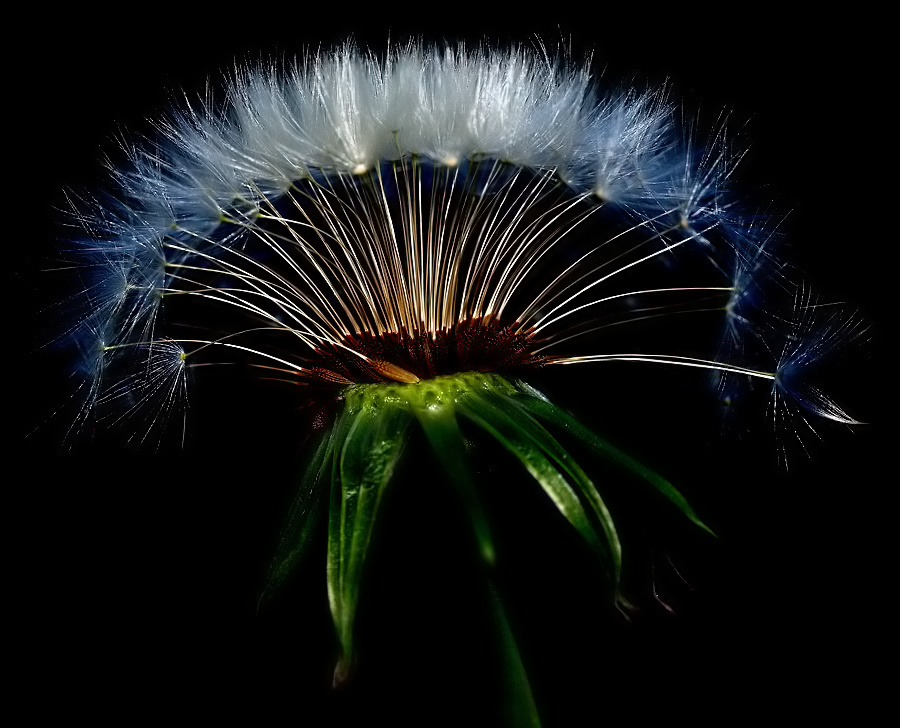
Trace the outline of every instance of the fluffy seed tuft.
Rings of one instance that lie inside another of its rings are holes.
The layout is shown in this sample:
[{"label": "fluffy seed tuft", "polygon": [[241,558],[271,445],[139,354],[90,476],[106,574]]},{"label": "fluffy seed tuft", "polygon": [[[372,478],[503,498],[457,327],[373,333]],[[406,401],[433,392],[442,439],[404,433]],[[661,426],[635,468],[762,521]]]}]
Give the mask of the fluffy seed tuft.
[{"label": "fluffy seed tuft", "polygon": [[[192,102],[157,125],[158,138],[126,149],[130,163],[112,173],[116,191],[109,200],[74,200],[86,270],[81,310],[69,332],[82,354],[84,420],[117,401],[138,377],[157,377],[143,392],[170,392],[161,399],[170,407],[183,387],[182,368],[223,362],[276,371],[286,380],[315,385],[387,381],[412,382],[459,371],[502,371],[575,363],[625,361],[707,369],[767,381],[817,415],[852,422],[835,404],[795,382],[822,344],[781,327],[790,344],[772,344],[772,327],[753,321],[759,279],[782,275],[770,232],[753,219],[742,218],[727,186],[740,154],[732,152],[723,124],[699,150],[690,124],[683,127],[664,91],[605,91],[593,85],[589,68],[515,47],[507,51],[411,45],[379,59],[348,45],[293,66],[238,69],[227,83],[224,103]],[[705,357],[688,337],[640,338],[648,324],[725,311],[725,344]],[[743,360],[748,337],[784,351],[778,367]],[[159,359],[179,346],[181,369]]]}]

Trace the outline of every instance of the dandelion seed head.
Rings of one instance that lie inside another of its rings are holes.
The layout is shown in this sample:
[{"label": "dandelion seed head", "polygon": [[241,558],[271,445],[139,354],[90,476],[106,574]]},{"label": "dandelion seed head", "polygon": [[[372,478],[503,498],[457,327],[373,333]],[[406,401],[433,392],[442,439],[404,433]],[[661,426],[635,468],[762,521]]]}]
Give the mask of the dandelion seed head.
[{"label": "dandelion seed head", "polygon": [[[756,432],[776,432],[781,460],[796,441],[804,448],[825,423],[858,424],[819,377],[820,365],[863,332],[857,318],[833,315],[801,286],[796,296],[772,215],[750,213],[732,188],[742,152],[725,118],[703,126],[672,99],[673,89],[609,89],[587,64],[539,48],[433,47],[413,42],[378,55],[348,44],[286,62],[239,66],[199,97],[187,95],[142,138],[124,140],[105,193],[72,198],[77,291],[63,337],[75,355],[71,436],[105,432],[141,447],[186,437],[193,409],[231,481],[242,481],[233,463],[247,463],[257,483],[260,459],[289,456],[303,440],[309,458],[266,584],[266,597],[282,585],[308,548],[316,522],[328,521],[327,595],[339,651],[335,680],[348,679],[358,645],[356,615],[374,545],[379,504],[413,443],[424,450],[410,460],[432,500],[412,499],[408,513],[428,524],[447,484],[463,501],[447,518],[466,518],[478,548],[465,551],[495,572],[503,563],[505,528],[494,547],[489,519],[502,501],[529,497],[523,490],[491,492],[490,510],[480,505],[479,476],[513,465],[591,552],[593,569],[618,605],[628,605],[631,528],[672,512],[710,531],[680,491],[680,467],[738,481],[750,477],[683,454],[704,438],[700,417],[710,414],[697,389],[713,381],[722,403]],[[604,426],[635,434],[658,455],[668,451],[680,459],[672,482],[605,438]],[[574,394],[598,425],[596,434],[552,401],[560,391]],[[433,570],[427,547],[423,552],[415,580]],[[240,442],[248,460],[236,458],[221,442]],[[521,507],[513,514],[532,535],[530,515]],[[592,480],[598,460],[616,477]],[[634,519],[618,518],[630,502],[639,506]],[[646,510],[644,490],[661,503]],[[539,548],[556,539],[542,530]],[[545,397],[528,383],[549,386]],[[677,429],[663,413],[677,413]]]},{"label": "dandelion seed head", "polygon": [[[379,57],[348,44],[289,64],[238,68],[226,81],[220,98],[191,99],[154,126],[155,136],[125,146],[127,163],[112,170],[113,195],[107,200],[73,201],[88,267],[81,311],[70,331],[83,355],[82,370],[94,372],[87,409],[122,402],[122,391],[153,392],[155,388],[135,385],[138,370],[169,382],[178,367],[218,363],[280,371],[282,379],[319,386],[366,382],[415,382],[459,371],[509,371],[573,363],[640,362],[700,368],[791,383],[806,354],[786,353],[778,370],[742,361],[748,332],[759,339],[753,320],[758,275],[769,275],[771,249],[765,228],[740,217],[728,189],[737,160],[723,122],[704,143],[668,100],[668,91],[606,91],[594,84],[589,66],[523,48],[428,48],[412,42]],[[729,343],[704,359],[692,345],[683,352],[660,349],[630,333],[664,320],[673,322],[724,311]],[[838,414],[813,395],[796,397],[818,415]]]}]

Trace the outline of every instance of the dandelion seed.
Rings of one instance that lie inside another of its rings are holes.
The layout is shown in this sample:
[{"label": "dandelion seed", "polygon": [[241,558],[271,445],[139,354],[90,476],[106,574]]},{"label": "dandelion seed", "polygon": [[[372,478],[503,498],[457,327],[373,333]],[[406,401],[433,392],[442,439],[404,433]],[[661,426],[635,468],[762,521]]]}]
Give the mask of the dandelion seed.
[{"label": "dandelion seed", "polygon": [[[831,321],[813,338],[803,318],[780,349],[752,323],[755,278],[778,270],[768,229],[741,217],[727,187],[740,155],[729,150],[724,124],[702,148],[662,92],[602,93],[591,84],[589,70],[516,48],[508,51],[422,48],[414,45],[379,60],[347,46],[288,69],[241,69],[229,81],[225,104],[193,103],[157,126],[158,140],[128,149],[129,164],[115,172],[116,202],[76,202],[92,276],[83,294],[88,305],[70,332],[83,352],[84,406],[80,420],[112,412],[112,421],[144,419],[147,432],[180,410],[187,398],[187,372],[224,364],[305,388],[338,405],[307,470],[270,574],[269,590],[282,583],[305,554],[318,508],[328,507],[328,595],[342,653],[334,679],[344,679],[353,665],[359,587],[382,500],[412,432],[423,433],[441,470],[459,491],[484,563],[493,565],[497,550],[468,461],[461,427],[482,432],[517,460],[596,554],[617,596],[623,550],[613,514],[595,484],[556,437],[567,438],[617,467],[707,531],[699,516],[672,484],[585,428],[525,382],[531,370],[612,363],[703,370],[766,383],[780,412],[786,396],[813,416],[856,422],[824,394],[799,382],[804,369],[854,326]],[[726,343],[700,355],[691,322],[712,315],[722,319]],[[662,322],[679,336],[647,340],[647,324]],[[746,347],[747,333],[766,346]]]}]

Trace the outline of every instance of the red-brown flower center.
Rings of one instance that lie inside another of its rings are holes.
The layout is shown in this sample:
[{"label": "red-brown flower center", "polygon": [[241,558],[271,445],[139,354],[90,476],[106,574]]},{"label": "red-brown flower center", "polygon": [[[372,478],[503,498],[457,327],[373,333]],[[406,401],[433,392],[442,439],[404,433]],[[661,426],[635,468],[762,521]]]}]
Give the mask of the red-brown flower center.
[{"label": "red-brown flower center", "polygon": [[308,371],[323,381],[339,383],[359,383],[412,382],[465,371],[504,371],[541,366],[545,359],[534,353],[536,341],[531,330],[523,330],[517,322],[504,326],[494,318],[467,319],[446,330],[411,332],[404,330],[377,335],[367,332],[360,332],[346,338],[341,346],[329,345],[316,348],[320,360]]}]

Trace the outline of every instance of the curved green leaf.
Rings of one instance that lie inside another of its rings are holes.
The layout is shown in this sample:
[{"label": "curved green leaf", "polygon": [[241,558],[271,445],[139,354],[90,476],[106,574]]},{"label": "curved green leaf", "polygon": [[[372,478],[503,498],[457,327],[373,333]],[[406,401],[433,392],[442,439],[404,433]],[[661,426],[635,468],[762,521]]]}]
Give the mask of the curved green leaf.
[{"label": "curved green leaf", "polygon": [[336,447],[341,442],[346,425],[340,421],[321,439],[305,470],[297,493],[279,539],[279,543],[268,573],[267,582],[260,601],[270,598],[284,582],[303,559],[316,532],[321,513],[323,497],[326,487],[322,480],[322,475],[330,472]]},{"label": "curved green leaf", "polygon": [[699,517],[682,494],[667,480],[652,470],[598,436],[567,413],[538,394],[525,393],[517,400],[520,406],[536,417],[563,429],[574,437],[596,454],[619,467],[631,473],[650,485],[674,505],[695,524],[712,535],[716,535]]},{"label": "curved green leaf", "polygon": [[[561,513],[582,536],[601,556],[609,569],[611,578],[617,585],[621,566],[621,545],[610,514],[591,481],[571,457],[545,429],[525,412],[518,409],[514,401],[505,395],[486,396],[472,393],[457,403],[460,413],[493,436],[521,461],[528,471],[539,483]],[[586,511],[576,488],[587,500],[600,524],[602,537]],[[560,470],[568,475],[575,487],[566,478]]]},{"label": "curved green leaf", "polygon": [[341,663],[345,665],[352,657],[353,629],[364,563],[368,552],[379,506],[386,486],[390,480],[406,441],[406,433],[411,417],[406,411],[393,407],[380,408],[363,406],[352,411],[348,405],[349,424],[339,455],[335,457],[332,475],[332,500],[329,523],[328,564],[327,574],[329,599],[333,618],[344,653]]},{"label": "curved green leaf", "polygon": [[415,409],[415,414],[445,473],[452,482],[463,501],[475,534],[482,560],[489,566],[495,562],[495,551],[487,520],[474,486],[475,479],[468,465],[469,458],[465,450],[465,439],[460,431],[452,402],[443,402],[439,405]]}]

